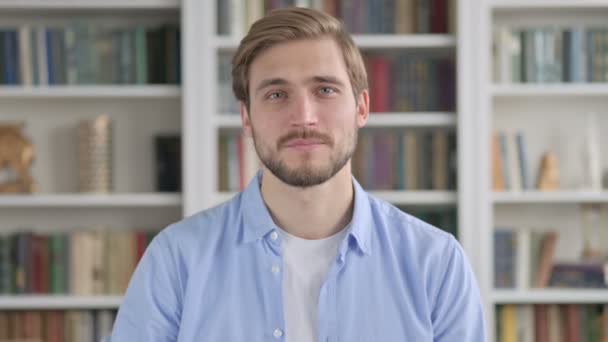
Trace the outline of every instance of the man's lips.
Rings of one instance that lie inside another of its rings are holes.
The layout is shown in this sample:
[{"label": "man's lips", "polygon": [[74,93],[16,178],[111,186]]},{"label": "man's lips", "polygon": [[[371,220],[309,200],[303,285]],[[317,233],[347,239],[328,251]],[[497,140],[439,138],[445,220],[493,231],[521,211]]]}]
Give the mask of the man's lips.
[{"label": "man's lips", "polygon": [[316,139],[294,139],[285,144],[286,147],[302,147],[320,145],[324,143],[320,140]]}]

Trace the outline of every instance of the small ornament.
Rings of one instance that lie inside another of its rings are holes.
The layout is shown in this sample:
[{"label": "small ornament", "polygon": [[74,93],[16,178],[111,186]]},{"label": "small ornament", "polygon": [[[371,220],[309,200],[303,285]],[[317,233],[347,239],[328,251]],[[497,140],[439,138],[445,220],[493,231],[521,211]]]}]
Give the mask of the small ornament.
[{"label": "small ornament", "polygon": [[541,163],[537,185],[538,189],[542,191],[557,190],[559,187],[559,169],[558,158],[554,153],[548,152],[543,155]]},{"label": "small ornament", "polygon": [[7,125],[0,125],[0,175],[4,174],[6,177],[0,178],[0,193],[32,193],[34,190],[34,182],[29,170],[34,158],[34,151],[33,146],[29,140],[25,138],[22,132],[24,127],[23,123],[19,124]]}]

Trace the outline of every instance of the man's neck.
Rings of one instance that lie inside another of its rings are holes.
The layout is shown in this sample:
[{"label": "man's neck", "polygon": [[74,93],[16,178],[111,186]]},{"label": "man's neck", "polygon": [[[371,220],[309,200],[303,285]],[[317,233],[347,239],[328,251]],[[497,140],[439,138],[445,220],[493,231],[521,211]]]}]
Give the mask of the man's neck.
[{"label": "man's neck", "polygon": [[269,170],[265,169],[262,179],[261,192],[265,203],[268,208],[273,219],[277,225],[290,234],[306,239],[321,239],[337,233],[343,229],[350,221],[352,217],[354,198],[354,193],[350,168],[348,164],[329,180],[320,185],[307,188],[300,188],[287,185],[274,176]]}]

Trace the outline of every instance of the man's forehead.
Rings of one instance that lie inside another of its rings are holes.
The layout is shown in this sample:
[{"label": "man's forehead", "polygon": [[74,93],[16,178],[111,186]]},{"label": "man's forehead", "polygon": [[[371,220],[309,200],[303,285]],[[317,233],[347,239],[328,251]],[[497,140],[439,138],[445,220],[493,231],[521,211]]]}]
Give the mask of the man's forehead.
[{"label": "man's forehead", "polygon": [[346,69],[341,50],[333,39],[327,38],[315,39],[297,40],[279,44],[270,48],[259,55],[252,63],[249,71],[250,80],[258,82],[264,79],[281,78],[294,82],[298,81],[300,82],[309,81],[318,76],[325,76],[343,80],[347,75]]}]

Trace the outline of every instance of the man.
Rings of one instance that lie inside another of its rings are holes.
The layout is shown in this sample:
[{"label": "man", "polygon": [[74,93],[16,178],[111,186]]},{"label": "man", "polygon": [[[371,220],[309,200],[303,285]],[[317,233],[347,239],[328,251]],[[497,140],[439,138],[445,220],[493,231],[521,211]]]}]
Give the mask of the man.
[{"label": "man", "polygon": [[154,239],[134,274],[114,326],[113,341],[382,341],[485,341],[484,321],[478,287],[462,249],[452,236],[400,211],[391,205],[367,194],[351,176],[351,163],[359,129],[365,125],[370,112],[366,73],[360,53],[338,21],[327,15],[308,9],[285,9],[273,12],[255,23],[240,44],[233,61],[233,89],[239,101],[244,132],[252,136],[263,168],[244,191],[226,203],[197,214],[167,228]]}]

